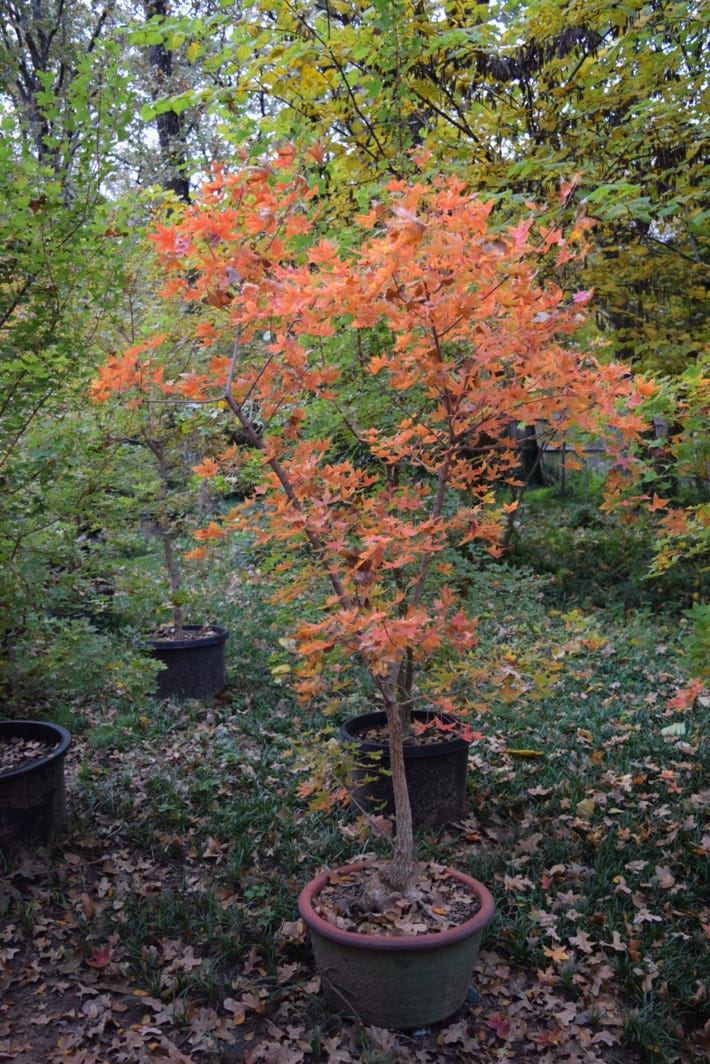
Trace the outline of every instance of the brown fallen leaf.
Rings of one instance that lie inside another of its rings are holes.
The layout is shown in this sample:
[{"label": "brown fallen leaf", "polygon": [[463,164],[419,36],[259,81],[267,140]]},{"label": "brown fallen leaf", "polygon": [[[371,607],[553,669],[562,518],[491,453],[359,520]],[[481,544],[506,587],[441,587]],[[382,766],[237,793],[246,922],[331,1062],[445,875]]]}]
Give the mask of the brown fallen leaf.
[{"label": "brown fallen leaf", "polygon": [[655,870],[655,877],[659,887],[663,890],[671,889],[676,884],[676,880],[668,866],[657,866]]}]

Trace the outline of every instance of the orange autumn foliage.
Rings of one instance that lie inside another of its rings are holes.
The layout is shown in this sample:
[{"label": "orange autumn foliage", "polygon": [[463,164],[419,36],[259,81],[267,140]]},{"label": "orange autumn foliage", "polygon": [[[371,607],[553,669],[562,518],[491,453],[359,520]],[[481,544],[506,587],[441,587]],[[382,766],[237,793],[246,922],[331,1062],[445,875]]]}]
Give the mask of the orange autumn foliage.
[{"label": "orange autumn foliage", "polygon": [[[578,430],[603,436],[612,452],[636,437],[645,424],[635,411],[649,387],[634,380],[625,368],[576,350],[569,341],[583,322],[580,307],[591,293],[565,293],[555,281],[538,279],[551,248],[573,253],[575,241],[553,226],[536,236],[534,211],[514,225],[494,227],[491,203],[480,202],[457,178],[414,184],[391,180],[378,203],[358,220],[363,234],[344,248],[318,231],[318,190],[301,174],[297,157],[290,148],[269,162],[230,173],[217,169],[198,200],[171,226],[160,227],[154,239],[173,294],[205,308],[192,325],[201,350],[195,366],[166,385],[151,356],[160,344],[160,337],[105,366],[93,394],[152,386],[190,400],[228,399],[247,421],[255,408],[270,432],[256,444],[272,467],[261,489],[268,521],[261,539],[292,545],[305,541],[318,546],[316,567],[326,574],[336,595],[320,622],[303,627],[301,649],[310,658],[343,641],[379,676],[398,677],[405,651],[423,659],[445,641],[462,642],[449,626],[450,607],[422,607],[430,567],[451,542],[479,540],[496,556],[502,527],[516,503],[496,503],[493,488],[517,477],[518,457],[511,424],[545,426],[559,440]],[[309,413],[315,401],[336,397],[343,383],[340,348],[356,348],[371,333],[379,338],[361,364],[369,388],[376,382],[392,397],[384,423],[350,426],[376,465],[363,469],[329,458],[329,443],[309,434]],[[219,458],[209,458],[196,470],[207,477],[220,471]],[[590,223],[580,216],[575,227],[580,244]],[[226,525],[242,521],[237,511]],[[302,693],[313,693],[312,679]]]},{"label": "orange autumn foliage", "polygon": [[[492,204],[482,202],[456,178],[408,184],[392,180],[342,243],[318,230],[318,187],[308,183],[292,150],[273,160],[229,174],[217,170],[200,197],[154,239],[173,294],[198,311],[181,323],[193,328],[197,354],[188,374],[151,379],[165,394],[227,404],[252,451],[262,455],[265,476],[258,490],[264,519],[257,536],[283,552],[284,596],[294,598],[321,582],[326,592],[316,618],[301,622],[295,634],[303,662],[299,691],[305,699],[318,691],[326,658],[360,655],[391,717],[408,715],[415,692],[412,668],[442,654],[464,659],[475,647],[475,617],[448,580],[447,552],[456,544],[479,542],[494,556],[501,554],[501,535],[516,505],[497,495],[500,485],[520,486],[519,454],[512,426],[524,425],[573,449],[587,432],[603,439],[610,455],[623,453],[617,478],[631,475],[630,449],[645,426],[638,383],[626,369],[573,346],[591,293],[566,293],[554,278],[561,263],[582,251],[590,222],[581,215],[570,235],[552,227],[536,235],[534,210],[513,226],[496,223]],[[340,412],[361,458],[357,463],[317,432],[325,402]],[[126,389],[130,376],[119,361],[103,370],[96,396]],[[234,464],[234,452],[202,464],[197,471],[207,476]],[[225,520],[223,530],[241,527],[248,518],[237,508]],[[430,702],[449,708],[445,690],[428,691]],[[145,372],[132,380],[138,390],[146,384]],[[209,531],[197,534],[204,542],[217,534]]]}]

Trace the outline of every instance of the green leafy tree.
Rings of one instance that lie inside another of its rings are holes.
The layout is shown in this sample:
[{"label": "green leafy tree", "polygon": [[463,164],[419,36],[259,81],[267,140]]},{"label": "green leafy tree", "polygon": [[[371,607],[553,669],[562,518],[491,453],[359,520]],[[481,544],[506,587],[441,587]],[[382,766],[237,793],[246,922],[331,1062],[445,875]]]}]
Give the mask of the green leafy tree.
[{"label": "green leafy tree", "polygon": [[[456,171],[481,192],[494,198],[550,202],[562,181],[568,184],[570,212],[584,198],[599,222],[585,267],[584,286],[595,288],[597,324],[612,337],[618,353],[645,366],[676,373],[696,357],[707,343],[707,278],[710,265],[708,183],[708,7],[700,3],[666,0],[612,7],[599,1],[570,7],[539,0],[495,4],[413,2],[409,0],[280,0],[226,4],[221,18],[232,23],[231,41],[221,60],[231,52],[231,83],[202,91],[200,103],[215,109],[236,141],[288,138],[318,140],[328,167],[335,214],[364,196],[374,178],[411,171],[411,151],[431,154],[431,171]],[[202,47],[197,30],[193,55]]]},{"label": "green leafy tree", "polygon": [[5,2],[1,5],[0,127],[0,466],[4,503],[0,523],[0,636],[3,648],[2,678],[7,696],[11,696],[13,648],[30,624],[45,624],[58,575],[72,572],[88,558],[83,548],[84,524],[98,521],[97,499],[104,499],[113,474],[96,422],[86,418],[75,400],[85,386],[95,354],[95,338],[120,298],[126,230],[118,209],[106,201],[102,188],[118,166],[116,151],[133,104],[122,79],[118,51],[106,33],[113,4],[97,13],[80,4],[48,3],[16,4]]}]

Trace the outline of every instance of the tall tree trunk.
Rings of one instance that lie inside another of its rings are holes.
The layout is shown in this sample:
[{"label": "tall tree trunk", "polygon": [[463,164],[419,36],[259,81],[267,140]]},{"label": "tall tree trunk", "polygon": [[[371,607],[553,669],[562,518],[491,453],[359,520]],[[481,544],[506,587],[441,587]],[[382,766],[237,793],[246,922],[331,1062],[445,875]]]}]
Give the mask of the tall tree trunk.
[{"label": "tall tree trunk", "polygon": [[[181,116],[171,109],[156,115],[156,124],[162,161],[166,172],[164,187],[173,191],[183,202],[190,202],[190,188],[185,137]],[[153,79],[152,90],[153,99],[157,99],[169,93],[173,76],[173,58],[171,52],[162,41],[149,47],[149,60]],[[145,0],[145,9],[146,21],[153,19],[165,19],[169,13],[169,0]]]}]

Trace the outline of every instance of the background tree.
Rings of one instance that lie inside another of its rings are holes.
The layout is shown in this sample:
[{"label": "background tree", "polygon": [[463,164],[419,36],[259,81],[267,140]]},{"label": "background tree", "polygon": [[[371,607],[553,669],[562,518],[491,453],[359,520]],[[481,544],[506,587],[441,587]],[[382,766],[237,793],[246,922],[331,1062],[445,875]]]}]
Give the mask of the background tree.
[{"label": "background tree", "polygon": [[90,419],[77,399],[86,385],[95,353],[94,339],[119,301],[124,257],[121,242],[126,235],[119,209],[106,201],[103,189],[118,166],[116,152],[133,105],[121,73],[120,52],[107,34],[115,26],[116,4],[97,9],[59,2],[2,3],[2,62],[0,66],[0,317],[0,474],[3,486],[3,507],[0,519],[0,635],[4,652],[0,680],[9,699],[16,672],[11,658],[30,627],[37,630],[36,654],[49,624],[67,580],[87,563],[86,533],[96,526],[114,471],[96,419]]},{"label": "background tree", "polygon": [[708,224],[708,115],[704,100],[708,78],[708,6],[679,0],[634,1],[620,10],[598,2],[570,8],[536,0],[523,4],[413,3],[409,0],[326,2],[283,0],[279,5],[253,0],[241,6],[227,6],[222,18],[232,21],[232,66],[241,71],[235,84],[201,97],[218,109],[237,139],[285,136],[321,140],[330,164],[334,210],[338,211],[382,173],[404,174],[411,166],[410,149],[432,152],[432,169],[458,172],[485,196],[552,203],[560,181],[568,181],[570,210],[585,198],[599,223],[594,233],[594,253],[586,261],[584,286],[595,287],[597,322],[625,357],[665,372],[679,372],[707,344]]},{"label": "background tree", "polygon": [[30,4],[3,0],[0,5],[2,52],[2,94],[16,116],[16,133],[22,144],[40,164],[47,164],[55,175],[68,182],[73,171],[79,168],[87,151],[95,157],[100,145],[96,140],[96,128],[89,119],[92,109],[95,116],[101,108],[105,84],[102,74],[102,63],[95,63],[94,59],[118,13],[118,0],[111,0],[93,10],[65,0],[31,0]]},{"label": "background tree", "polygon": [[[174,108],[156,110],[155,120],[163,168],[162,184],[184,202],[190,202],[190,180],[186,141],[182,114]],[[148,49],[151,78],[151,96],[155,99],[163,99],[175,94],[173,52],[166,45],[162,29],[162,25],[170,12],[169,0],[145,0],[144,5],[146,21],[149,25],[154,24],[158,31]]]},{"label": "background tree", "polygon": [[174,192],[181,201],[188,201],[192,175],[206,173],[214,162],[222,160],[234,149],[222,134],[223,126],[218,109],[213,106],[216,95],[230,92],[235,78],[235,66],[231,49],[227,45],[232,33],[232,20],[240,14],[234,7],[225,18],[224,7],[218,0],[195,0],[191,3],[165,0],[141,0],[125,35],[125,60],[137,103],[129,142],[123,147],[128,170],[136,172],[141,185],[155,183]]}]

